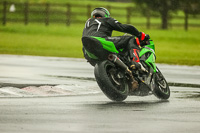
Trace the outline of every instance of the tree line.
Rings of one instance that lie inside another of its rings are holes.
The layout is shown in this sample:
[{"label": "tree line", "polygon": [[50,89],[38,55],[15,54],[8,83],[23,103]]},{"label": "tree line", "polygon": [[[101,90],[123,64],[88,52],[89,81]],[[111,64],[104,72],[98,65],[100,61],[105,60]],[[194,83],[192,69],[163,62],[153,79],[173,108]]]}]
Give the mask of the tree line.
[{"label": "tree line", "polygon": [[[187,30],[188,26],[187,28],[188,18],[188,14],[199,14],[200,12],[200,0],[133,0],[131,1],[135,2],[138,7],[145,11],[145,10],[150,9],[155,12],[158,12],[160,14],[162,22],[162,24],[161,28],[164,29],[168,29],[168,21],[170,17],[170,12],[177,12],[178,10],[182,10],[184,12],[185,16],[185,30]],[[146,15],[146,13],[143,14]]]},{"label": "tree line", "polygon": [[[181,12],[181,16],[176,15],[172,17],[180,19],[185,20],[184,25],[186,31],[188,28],[188,23],[189,15],[194,14],[200,14],[200,0],[133,0],[129,7],[121,7],[109,5],[105,6],[111,13],[113,17],[121,18],[122,22],[138,24],[142,24],[146,23],[146,28],[150,28],[151,25],[157,25],[163,29],[169,29],[167,28],[173,24],[169,21],[174,12]],[[69,26],[72,23],[84,23],[86,18],[90,16],[92,9],[100,5],[85,5],[65,3],[55,4],[57,3],[45,3],[47,2],[40,3],[18,2],[14,2],[0,1],[0,20],[4,26],[8,22],[24,22],[25,26],[30,22],[44,22],[46,26],[53,22],[60,23],[65,23]],[[161,23],[154,23],[150,21],[155,18],[162,19]],[[133,22],[135,20],[132,18],[137,18],[141,20],[143,17],[143,21],[139,21]],[[200,26],[196,22],[195,26]],[[144,17],[147,20],[144,22]]]}]

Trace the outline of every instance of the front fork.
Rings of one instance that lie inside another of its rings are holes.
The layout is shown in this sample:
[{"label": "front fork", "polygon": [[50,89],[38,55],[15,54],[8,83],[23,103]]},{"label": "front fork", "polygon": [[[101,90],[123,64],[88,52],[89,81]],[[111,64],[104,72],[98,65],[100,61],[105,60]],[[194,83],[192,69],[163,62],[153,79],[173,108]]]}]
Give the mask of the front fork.
[{"label": "front fork", "polygon": [[153,92],[153,91],[155,87],[155,75],[156,77],[154,70],[150,68],[149,72],[144,75],[138,77],[140,80],[141,81],[147,85],[149,89]]}]

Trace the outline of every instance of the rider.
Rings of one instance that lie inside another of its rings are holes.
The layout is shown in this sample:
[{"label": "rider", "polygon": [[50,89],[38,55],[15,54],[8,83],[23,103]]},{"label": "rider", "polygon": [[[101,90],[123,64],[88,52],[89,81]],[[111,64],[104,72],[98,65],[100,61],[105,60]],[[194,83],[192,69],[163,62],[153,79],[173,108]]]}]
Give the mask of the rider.
[{"label": "rider", "polygon": [[[91,18],[90,18],[86,21],[82,36],[83,50],[85,58],[93,65],[96,65],[93,63],[94,59],[98,59],[103,60],[107,59],[109,54],[112,53],[118,53],[118,50],[124,48],[128,49],[130,52],[130,57],[132,61],[132,65],[133,69],[138,69],[145,70],[140,62],[139,57],[139,52],[140,48],[139,47],[140,41],[145,41],[149,40],[149,35],[142,32],[139,32],[134,26],[126,24],[122,24],[115,19],[111,17],[109,12],[106,8],[100,7],[98,7],[93,10],[91,14]],[[114,30],[130,34],[133,36],[125,36],[111,37],[113,29]]]}]

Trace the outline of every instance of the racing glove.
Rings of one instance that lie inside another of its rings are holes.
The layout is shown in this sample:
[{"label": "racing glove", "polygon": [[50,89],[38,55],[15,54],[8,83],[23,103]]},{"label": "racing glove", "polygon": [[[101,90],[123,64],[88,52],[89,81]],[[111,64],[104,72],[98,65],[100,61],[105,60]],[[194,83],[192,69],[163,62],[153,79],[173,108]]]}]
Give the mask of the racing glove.
[{"label": "racing glove", "polygon": [[144,46],[150,43],[147,42],[149,42],[150,36],[149,35],[144,33],[145,32],[140,32],[140,34],[138,38],[136,38],[136,42],[138,46],[139,46],[139,45],[143,47]]},{"label": "racing glove", "polygon": [[150,37],[149,35],[144,33],[145,32],[140,32],[140,35],[138,37],[140,41],[147,41],[151,38]]}]

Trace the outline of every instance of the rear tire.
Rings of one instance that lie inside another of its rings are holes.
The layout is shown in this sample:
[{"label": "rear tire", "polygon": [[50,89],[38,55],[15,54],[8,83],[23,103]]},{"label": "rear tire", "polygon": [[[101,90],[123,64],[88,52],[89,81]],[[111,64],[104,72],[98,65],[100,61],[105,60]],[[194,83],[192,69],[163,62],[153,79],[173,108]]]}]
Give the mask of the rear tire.
[{"label": "rear tire", "polygon": [[127,83],[124,76],[120,78],[119,74],[118,77],[115,75],[120,71],[116,69],[114,64],[109,61],[105,60],[105,61],[99,63],[95,65],[95,67],[94,71],[96,80],[103,93],[110,99],[114,101],[122,101],[126,99],[128,95],[129,91],[129,88]]},{"label": "rear tire", "polygon": [[157,67],[157,71],[155,75],[155,87],[154,92],[155,96],[156,96],[160,99],[168,99],[170,96],[170,90],[168,84],[166,80],[158,68]]}]

